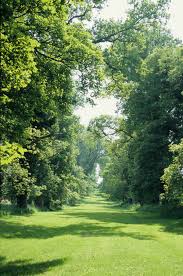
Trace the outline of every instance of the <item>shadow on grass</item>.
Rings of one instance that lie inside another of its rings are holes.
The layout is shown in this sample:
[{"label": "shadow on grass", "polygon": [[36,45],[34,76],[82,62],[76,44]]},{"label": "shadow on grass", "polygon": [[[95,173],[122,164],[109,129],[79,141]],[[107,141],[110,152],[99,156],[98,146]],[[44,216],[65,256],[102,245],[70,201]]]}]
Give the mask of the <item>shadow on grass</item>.
[{"label": "shadow on grass", "polygon": [[88,223],[72,224],[61,227],[50,227],[35,225],[25,225],[17,223],[12,223],[4,221],[1,221],[0,233],[0,237],[9,239],[14,238],[22,238],[24,239],[28,238],[41,239],[46,239],[58,236],[67,235],[75,235],[83,237],[101,237],[99,236],[106,237],[111,236],[128,237],[141,240],[146,240],[155,239],[150,235],[145,235],[138,232],[126,232],[122,231],[122,227],[124,228],[124,226],[110,226],[112,227],[107,226],[103,226],[97,223]]},{"label": "shadow on grass", "polygon": [[[100,237],[98,236],[107,237],[114,236],[123,237],[127,237],[140,240],[152,240],[156,238],[151,235],[142,234],[139,229],[139,232],[131,232],[123,231],[126,226],[124,225],[141,225],[160,225],[160,231],[183,235],[183,220],[168,219],[164,219],[157,215],[149,212],[135,211],[124,210],[121,208],[111,208],[106,209],[104,203],[107,203],[101,199],[100,203],[105,209],[96,208],[96,210],[91,211],[90,208],[82,210],[78,209],[71,212],[59,213],[55,213],[56,219],[62,221],[60,218],[75,218],[77,223],[81,219],[86,219],[86,222],[66,225],[67,226],[61,226],[49,227],[41,225],[27,225],[19,223],[10,222],[5,219],[0,219],[0,236],[7,239],[16,238],[21,238],[46,239],[59,236],[66,235],[75,235],[83,237]],[[90,201],[87,198],[88,204],[94,204],[98,207],[98,198],[95,202],[95,199]],[[117,225],[113,225],[110,223],[117,223]]]},{"label": "shadow on grass", "polygon": [[62,215],[64,217],[77,217],[84,218],[101,222],[108,223],[131,224],[155,225],[159,225],[161,227],[161,231],[174,233],[176,234],[183,235],[183,220],[181,219],[177,219],[163,218],[158,214],[153,214],[155,213],[136,211],[138,212],[129,211],[125,211],[119,208],[117,209],[116,207],[116,211],[102,212],[74,212],[74,214],[70,214]]},{"label": "shadow on grass", "polygon": [[164,232],[165,231],[173,233],[180,235],[183,235],[183,220],[178,220],[176,221],[175,221],[171,223],[168,224],[167,222],[167,224],[164,228]]},{"label": "shadow on grass", "polygon": [[5,257],[0,257],[0,275],[3,276],[8,276],[19,275],[17,276],[24,275],[33,275],[40,274],[45,272],[51,268],[56,266],[60,266],[64,264],[66,260],[65,258],[61,259],[53,259],[55,260],[41,262],[31,263],[30,260],[18,260],[10,262],[6,262]]}]

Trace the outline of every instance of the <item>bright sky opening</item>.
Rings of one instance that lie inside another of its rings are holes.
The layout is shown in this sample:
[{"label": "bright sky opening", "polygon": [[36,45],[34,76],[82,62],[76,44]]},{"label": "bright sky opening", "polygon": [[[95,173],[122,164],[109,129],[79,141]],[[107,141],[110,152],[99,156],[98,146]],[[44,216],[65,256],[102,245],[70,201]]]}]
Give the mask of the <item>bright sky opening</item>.
[{"label": "bright sky opening", "polygon": [[[95,100],[95,106],[91,106],[90,104],[86,104],[85,107],[81,107],[76,110],[75,114],[80,117],[80,121],[83,125],[87,126],[90,120],[101,115],[116,115],[116,102],[117,104],[116,98],[110,97],[108,98],[102,98]],[[183,42],[183,0],[172,0],[171,2],[169,11],[170,15],[168,26],[175,38],[180,38]],[[100,13],[100,18],[105,19],[125,19],[126,13],[128,7],[127,0],[108,0],[108,1],[104,9]]]}]

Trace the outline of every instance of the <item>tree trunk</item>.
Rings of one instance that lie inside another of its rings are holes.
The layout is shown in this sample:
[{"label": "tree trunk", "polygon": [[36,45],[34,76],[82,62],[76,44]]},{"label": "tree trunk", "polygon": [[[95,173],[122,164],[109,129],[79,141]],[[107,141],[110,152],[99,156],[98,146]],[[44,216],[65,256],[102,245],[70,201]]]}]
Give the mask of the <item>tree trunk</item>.
[{"label": "tree trunk", "polygon": [[21,208],[22,209],[26,209],[27,207],[27,195],[25,194],[21,195],[17,195],[17,207]]}]

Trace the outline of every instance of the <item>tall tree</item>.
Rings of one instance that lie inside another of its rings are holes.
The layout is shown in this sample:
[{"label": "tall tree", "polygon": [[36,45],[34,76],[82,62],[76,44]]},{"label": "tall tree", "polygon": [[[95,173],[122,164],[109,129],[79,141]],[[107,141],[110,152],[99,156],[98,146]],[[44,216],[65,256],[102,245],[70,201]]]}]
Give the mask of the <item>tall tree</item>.
[{"label": "tall tree", "polygon": [[[94,45],[92,36],[85,26],[84,21],[90,19],[93,8],[100,8],[102,1],[71,1],[67,3],[63,1],[36,1],[26,0],[22,2],[10,0],[2,3],[3,16],[2,31],[3,47],[1,73],[2,77],[1,90],[1,123],[0,127],[2,147],[4,186],[8,177],[12,184],[9,190],[9,198],[13,194],[19,207],[26,207],[28,199],[32,198],[35,190],[39,196],[42,194],[43,203],[49,208],[52,201],[60,200],[61,205],[67,197],[68,186],[73,186],[71,182],[76,174],[82,177],[80,173],[76,173],[76,148],[77,122],[73,114],[74,106],[77,102],[76,97],[80,89],[82,97],[88,90],[97,92],[102,74],[102,55],[99,47]],[[79,185],[76,178],[75,185]],[[25,177],[29,180],[24,181]]]}]

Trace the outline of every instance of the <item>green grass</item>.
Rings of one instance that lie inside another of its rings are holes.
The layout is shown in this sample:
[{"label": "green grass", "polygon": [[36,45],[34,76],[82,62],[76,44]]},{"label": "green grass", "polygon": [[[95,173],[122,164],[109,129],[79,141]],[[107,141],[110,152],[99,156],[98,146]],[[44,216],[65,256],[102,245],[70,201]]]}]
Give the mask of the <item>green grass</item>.
[{"label": "green grass", "polygon": [[183,220],[163,219],[156,214],[119,208],[114,203],[106,201],[98,195],[85,200],[80,206],[74,207],[65,207],[64,211],[56,212],[39,212],[29,216],[5,216],[0,219],[0,275],[27,275],[82,276],[86,275],[97,276],[103,276],[107,275],[119,276],[123,275],[132,276],[152,275],[157,276],[183,276]]}]

